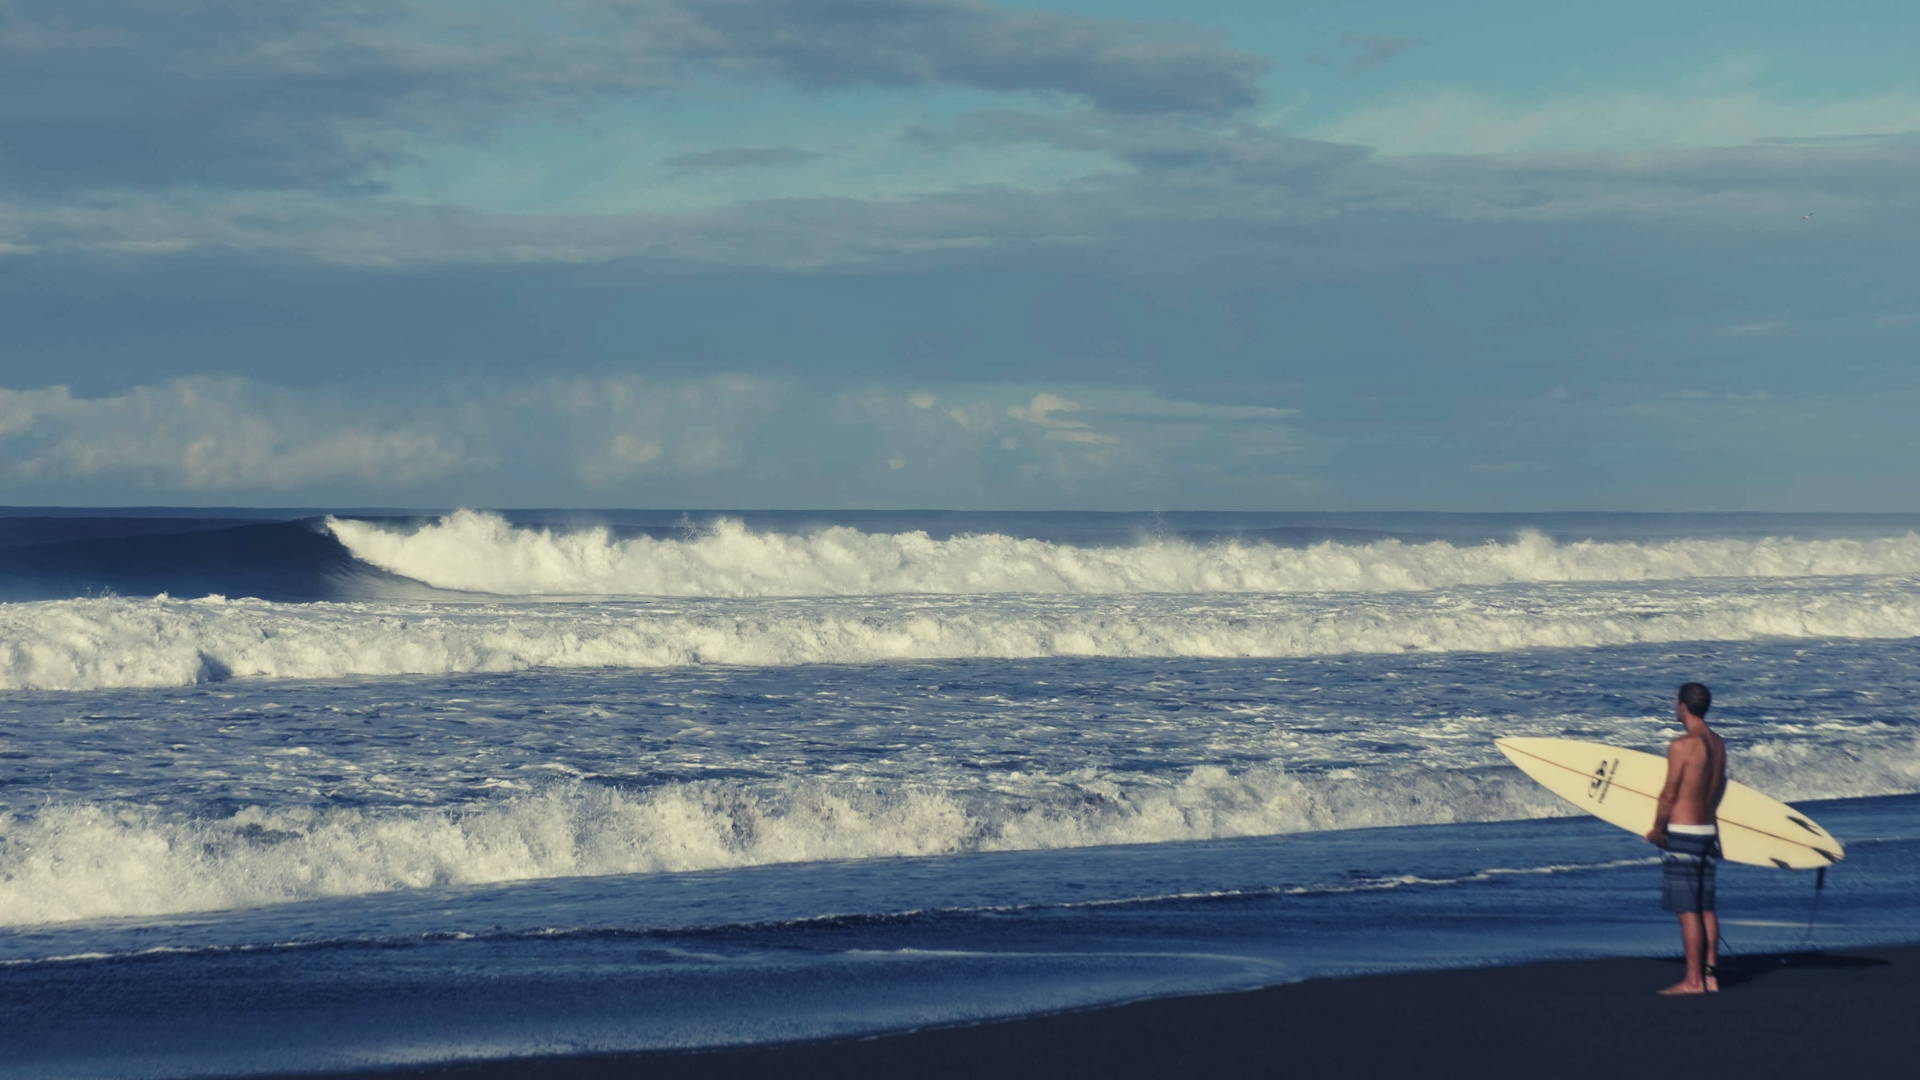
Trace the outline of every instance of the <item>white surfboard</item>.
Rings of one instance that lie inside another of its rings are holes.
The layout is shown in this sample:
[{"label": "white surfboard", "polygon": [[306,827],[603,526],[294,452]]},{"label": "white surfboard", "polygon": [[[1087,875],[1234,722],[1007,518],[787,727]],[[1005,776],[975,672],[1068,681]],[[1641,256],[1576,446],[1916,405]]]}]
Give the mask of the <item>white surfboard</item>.
[{"label": "white surfboard", "polygon": [[[1496,739],[1494,745],[1533,780],[1594,816],[1640,836],[1652,828],[1658,797],[1667,775],[1667,760],[1662,756],[1585,741],[1555,738],[1513,737]],[[1809,817],[1751,788],[1729,780],[1717,813],[1721,849],[1726,860],[1785,869],[1823,868],[1845,857],[1842,845]]]}]

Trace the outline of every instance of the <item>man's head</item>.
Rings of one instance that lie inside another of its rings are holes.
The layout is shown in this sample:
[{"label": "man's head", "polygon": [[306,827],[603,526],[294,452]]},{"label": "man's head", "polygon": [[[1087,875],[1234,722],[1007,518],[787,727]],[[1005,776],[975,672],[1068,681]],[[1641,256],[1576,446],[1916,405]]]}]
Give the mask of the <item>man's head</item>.
[{"label": "man's head", "polygon": [[1688,682],[1680,687],[1676,696],[1676,705],[1681,714],[1682,721],[1689,712],[1695,719],[1704,719],[1711,706],[1712,695],[1708,687],[1699,682]]}]

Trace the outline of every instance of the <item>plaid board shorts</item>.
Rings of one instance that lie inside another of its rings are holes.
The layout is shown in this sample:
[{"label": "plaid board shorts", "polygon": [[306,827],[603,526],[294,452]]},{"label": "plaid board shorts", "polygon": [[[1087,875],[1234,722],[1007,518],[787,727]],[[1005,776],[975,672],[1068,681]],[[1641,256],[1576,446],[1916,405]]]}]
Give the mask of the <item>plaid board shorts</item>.
[{"label": "plaid board shorts", "polygon": [[1714,911],[1716,903],[1715,884],[1718,850],[1717,837],[1709,835],[1669,833],[1662,861],[1662,905],[1665,910],[1678,913]]}]

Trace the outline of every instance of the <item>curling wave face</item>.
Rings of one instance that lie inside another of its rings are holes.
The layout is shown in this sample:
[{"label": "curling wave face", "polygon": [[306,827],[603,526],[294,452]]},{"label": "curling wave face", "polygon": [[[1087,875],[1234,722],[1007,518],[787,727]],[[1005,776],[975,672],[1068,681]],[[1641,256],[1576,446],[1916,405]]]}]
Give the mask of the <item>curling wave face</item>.
[{"label": "curling wave face", "polygon": [[1869,579],[1846,587],[1779,582],[1728,588],[1596,586],[1445,590],[1387,596],[996,597],[489,604],[361,603],[288,604],[212,597],[195,600],[100,598],[0,605],[0,689],[53,690],[180,686],[238,678],[308,679],[347,676],[521,671],[539,667],[652,669],[701,665],[781,666],[933,659],[1077,657],[1299,657],[1429,651],[1489,652],[1683,641],[1743,641],[1770,638],[1899,638],[1920,636],[1920,581]]},{"label": "curling wave face", "polygon": [[1866,539],[1698,539],[1559,543],[1531,531],[1507,543],[1462,546],[1443,542],[1322,543],[1303,548],[1237,540],[1205,543],[1147,537],[1129,546],[1087,547],[988,533],[934,539],[924,532],[870,533],[837,526],[804,533],[758,532],[727,518],[679,538],[618,537],[605,527],[566,530],[515,526],[496,514],[463,510],[419,527],[403,528],[329,517],[326,527],[356,559],[384,571],[443,589],[517,596],[546,595],[759,597],[1009,593],[1058,594],[1384,592],[1512,583],[1657,581],[1723,577],[1768,578],[1920,573],[1920,534]]}]

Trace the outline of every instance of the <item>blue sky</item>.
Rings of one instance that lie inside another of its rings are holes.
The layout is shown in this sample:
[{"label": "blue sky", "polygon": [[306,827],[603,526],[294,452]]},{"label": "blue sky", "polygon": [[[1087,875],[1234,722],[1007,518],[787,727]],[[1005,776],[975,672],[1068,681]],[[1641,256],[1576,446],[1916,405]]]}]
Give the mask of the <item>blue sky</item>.
[{"label": "blue sky", "polygon": [[1912,510],[1920,325],[1920,82],[1904,49],[1920,30],[1911,5],[1842,3],[1800,12],[1739,6],[1199,2],[1181,5],[963,0],[605,0],[522,3],[0,0],[0,503],[514,506]]}]

